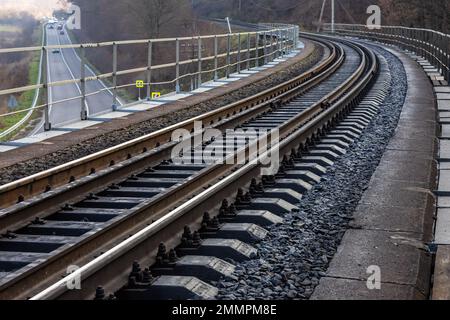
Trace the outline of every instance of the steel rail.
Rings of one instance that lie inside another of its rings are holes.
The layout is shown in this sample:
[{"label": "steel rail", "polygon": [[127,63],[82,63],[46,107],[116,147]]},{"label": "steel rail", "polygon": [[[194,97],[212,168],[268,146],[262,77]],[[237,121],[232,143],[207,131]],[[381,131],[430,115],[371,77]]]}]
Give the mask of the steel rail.
[{"label": "steel rail", "polygon": [[[260,93],[196,117],[118,145],[90,155],[10,183],[0,186],[0,208],[5,208],[60,186],[96,171],[106,168],[113,164],[123,161],[171,141],[171,132],[177,129],[193,129],[194,121],[201,121],[210,125],[231,117],[235,114],[262,104],[289,90],[297,88],[301,84],[317,75],[331,65],[336,58],[337,52],[333,47],[331,55],[317,66],[314,70],[310,70],[295,78]],[[5,215],[0,210],[0,219]],[[0,232],[5,230],[0,226]]]},{"label": "steel rail", "polygon": [[[149,219],[153,220],[161,217],[163,213],[180,201],[180,195],[189,196],[221,176],[228,174],[234,166],[215,165],[202,171],[187,184],[180,186],[176,186],[160,197],[156,197],[146,204],[146,208],[152,208],[150,217],[137,213],[127,219],[127,223],[119,222],[109,228],[108,232],[99,233],[89,239],[85,239],[84,243],[77,248],[76,252],[71,255],[66,250],[59,256],[52,257],[47,263],[42,274],[55,274],[59,269],[48,269],[52,268],[60,268],[62,262],[73,261],[74,257],[86,256],[102,243],[108,243],[112,241],[111,237],[117,238],[119,234],[125,230],[127,232],[134,227],[143,223]],[[77,182],[78,190],[73,186],[63,187],[61,193],[56,192],[56,196],[51,192],[46,193],[32,205],[28,207],[28,214],[32,214],[41,210],[41,214],[50,207],[49,198],[53,198],[53,203],[57,205],[69,199],[74,200],[74,193],[86,194],[86,184],[97,185],[104,185],[110,182],[112,178],[116,179],[128,176],[135,170],[142,170],[143,166],[147,167],[151,165],[148,154],[143,154],[133,159],[129,159],[127,164],[118,164],[118,168],[111,168],[95,177],[87,177]],[[281,129],[282,136],[287,134],[297,125],[304,122],[323,110],[326,105],[325,100],[330,98],[329,94],[323,101],[318,102],[313,109],[305,111],[284,124]],[[31,271],[19,279],[14,279],[14,288],[7,292],[27,292],[27,288],[33,288],[42,278]],[[275,100],[280,98],[272,91],[272,97],[260,105],[247,110],[245,117],[249,119],[260,113],[261,106],[270,107]],[[286,85],[291,86],[280,95],[284,99],[288,100],[294,97],[294,91],[299,89],[289,80]],[[233,127],[245,120],[237,113],[234,119],[222,120],[224,126]],[[158,154],[158,161],[170,155],[169,148],[162,148],[153,150],[153,155]],[[317,76],[306,82],[302,89],[306,91],[306,87],[315,85],[322,77]],[[9,217],[16,219],[21,211],[25,209],[19,205],[14,213],[10,212]],[[333,72],[343,62],[342,48],[340,59],[333,64]],[[61,259],[61,255],[66,257],[65,261]],[[113,227],[116,231],[110,232]],[[282,88],[285,86],[277,86]]]},{"label": "steel rail", "polygon": [[[210,187],[130,237],[79,269],[40,292],[30,299],[35,300],[62,299],[92,299],[96,288],[99,284],[108,292],[115,292],[128,282],[129,268],[132,262],[137,261],[143,265],[152,265],[155,261],[156,251],[160,242],[175,246],[180,242],[181,234],[184,226],[190,226],[193,230],[199,227],[203,212],[217,206],[217,199],[225,199],[231,196],[238,188],[248,184],[252,178],[259,177],[261,165],[259,161],[255,160],[242,167],[216,184]],[[341,115],[350,111],[358,97],[375,77],[378,65],[373,52],[362,48],[365,57],[363,61],[363,73],[355,72],[359,75],[357,83],[334,103],[323,110],[320,114],[305,124],[298,124],[297,129],[260,157],[264,158],[275,149],[280,151],[281,156],[288,154],[294,149],[301,145],[305,145],[311,138],[332,127],[331,123],[337,123]],[[67,285],[76,281],[81,280],[81,290],[70,290]]]},{"label": "steel rail", "polygon": [[[169,143],[153,150],[143,153],[139,152],[136,156],[122,162],[115,164],[104,171],[92,169],[88,172],[95,171],[99,173],[87,176],[55,190],[46,192],[32,199],[5,209],[0,211],[0,233],[9,230],[15,230],[24,225],[29,221],[37,217],[44,217],[59,209],[61,203],[72,201],[81,200],[86,193],[93,192],[105,185],[113,183],[128,176],[132,173],[140,170],[144,166],[148,166],[152,164],[156,164],[170,157],[172,148],[175,143]],[[275,101],[279,100],[285,102],[299,94],[294,92],[300,89],[305,90],[317,84],[323,77],[317,76],[305,82],[298,88],[296,87],[277,96],[273,96],[268,100],[264,101],[245,111],[240,112],[234,111],[235,115],[226,118],[223,111],[224,119],[216,124],[216,128],[223,130],[228,128],[232,128],[254,117],[259,114],[269,111]],[[328,74],[332,73],[340,64],[343,58],[342,57],[332,65],[334,66],[328,70]],[[101,161],[104,163],[110,159]],[[55,178],[50,176],[50,180]]]}]

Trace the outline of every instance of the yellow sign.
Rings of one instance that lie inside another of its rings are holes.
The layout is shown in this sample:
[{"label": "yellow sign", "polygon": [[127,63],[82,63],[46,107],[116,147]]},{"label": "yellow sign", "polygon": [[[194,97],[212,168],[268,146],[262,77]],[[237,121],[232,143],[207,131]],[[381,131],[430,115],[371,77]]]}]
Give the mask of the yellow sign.
[{"label": "yellow sign", "polygon": [[152,99],[155,99],[161,97],[161,93],[159,92],[152,92]]},{"label": "yellow sign", "polygon": [[144,88],[144,81],[142,80],[137,80],[136,83],[136,87],[139,88]]}]

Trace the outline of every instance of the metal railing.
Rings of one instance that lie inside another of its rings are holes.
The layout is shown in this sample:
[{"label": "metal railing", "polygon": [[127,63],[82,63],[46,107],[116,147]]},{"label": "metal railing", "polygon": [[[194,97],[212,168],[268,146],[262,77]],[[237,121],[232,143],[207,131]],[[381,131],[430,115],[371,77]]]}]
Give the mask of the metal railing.
[{"label": "metal railing", "polygon": [[[118,90],[137,85],[133,83],[118,85],[118,77],[132,74],[145,73],[147,78],[143,85],[147,90],[147,99],[151,100],[152,87],[158,85],[173,85],[176,93],[181,92],[181,81],[189,77],[194,77],[198,88],[203,82],[211,80],[217,81],[221,72],[228,78],[232,72],[241,72],[243,65],[248,69],[259,66],[262,60],[266,63],[291,52],[297,47],[298,42],[299,26],[280,24],[272,28],[264,24],[264,30],[252,32],[212,35],[193,37],[166,38],[108,42],[60,45],[49,45],[38,47],[8,48],[0,50],[0,54],[24,53],[40,51],[42,55],[44,73],[47,69],[48,54],[54,50],[77,49],[80,56],[81,77],[77,78],[51,82],[47,82],[47,77],[43,77],[43,81],[39,84],[0,90],[0,96],[20,93],[25,91],[42,89],[43,104],[7,113],[0,115],[0,119],[13,115],[43,109],[44,125],[45,130],[51,130],[50,116],[49,114],[51,106],[79,99],[81,104],[81,111],[80,120],[87,120],[86,98],[107,91],[112,92],[111,107],[113,111],[117,110]],[[85,49],[110,48],[112,55],[112,72],[86,76],[85,69],[87,65]],[[128,45],[147,45],[148,60],[145,66],[130,69],[118,70],[118,63],[119,47]],[[175,56],[175,61],[162,64],[153,64],[154,58],[152,52],[155,44],[170,44],[174,44]],[[77,96],[55,101],[49,100],[49,89],[63,85],[74,84],[79,85],[81,94]],[[180,55],[180,49],[183,42],[191,42],[196,40],[198,48],[196,58],[181,60]],[[176,77],[170,80],[162,81],[153,81],[152,71],[172,68]],[[86,94],[86,82],[110,79],[111,86]],[[203,56],[202,47],[207,41],[214,47],[213,54]],[[181,66],[197,63],[196,72],[181,72]],[[221,40],[226,42],[225,50],[221,51],[218,44]],[[205,63],[212,66],[205,69]],[[208,73],[210,78],[205,78]],[[250,46],[253,40],[254,46]]]},{"label": "metal railing", "polygon": [[[446,81],[450,83],[450,35],[440,32],[428,29],[418,28],[411,28],[399,26],[382,26],[378,29],[369,29],[366,25],[354,24],[335,24],[335,32],[339,34],[355,36],[369,39],[396,45],[403,49],[414,53],[428,60],[443,76]],[[325,24],[326,30],[330,32],[330,24]]]}]

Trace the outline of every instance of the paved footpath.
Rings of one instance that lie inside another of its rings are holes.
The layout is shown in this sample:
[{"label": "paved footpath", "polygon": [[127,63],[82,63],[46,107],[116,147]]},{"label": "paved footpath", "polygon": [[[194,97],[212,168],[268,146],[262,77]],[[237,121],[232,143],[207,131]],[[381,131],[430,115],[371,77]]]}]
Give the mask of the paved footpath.
[{"label": "paved footpath", "polygon": [[[397,129],[372,179],[355,212],[351,227],[345,234],[342,242],[327,272],[327,276],[322,278],[312,297],[313,300],[332,299],[428,299],[430,292],[432,257],[427,246],[433,239],[433,227],[435,208],[436,173],[437,131],[435,100],[432,83],[419,64],[403,53],[391,50],[404,64],[408,80],[408,91]],[[380,271],[381,289],[368,289],[367,282],[374,271]]]}]

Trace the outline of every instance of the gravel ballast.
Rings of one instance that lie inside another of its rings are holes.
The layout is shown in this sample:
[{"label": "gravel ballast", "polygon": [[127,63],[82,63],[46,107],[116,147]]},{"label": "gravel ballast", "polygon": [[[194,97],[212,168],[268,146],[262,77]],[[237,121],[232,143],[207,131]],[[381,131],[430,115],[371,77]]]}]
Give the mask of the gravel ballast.
[{"label": "gravel ballast", "polygon": [[216,284],[220,291],[217,298],[234,300],[247,299],[309,299],[318,283],[325,273],[349,225],[355,209],[370,181],[397,126],[407,90],[407,79],[403,65],[397,57],[377,47],[371,47],[378,53],[386,58],[392,75],[391,89],[379,112],[357,140],[350,147],[346,154],[339,158],[323,177],[321,182],[306,194],[298,205],[300,212],[284,215],[284,224],[268,227],[270,233],[265,240],[255,245],[259,252],[259,258],[238,264],[235,274],[238,280],[227,280]]},{"label": "gravel ballast", "polygon": [[275,73],[264,79],[238,89],[229,93],[172,113],[126,127],[109,133],[96,136],[96,137],[46,155],[26,161],[17,163],[0,169],[0,186],[37,173],[80,158],[116,145],[123,143],[177,123],[213,110],[258,93],[276,85],[280,84],[301,74],[311,68],[323,58],[324,52],[324,48],[317,45],[317,50],[302,60],[285,68],[280,72]]}]

